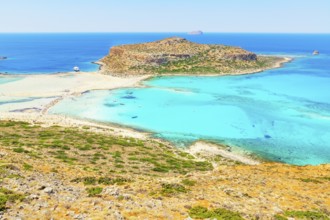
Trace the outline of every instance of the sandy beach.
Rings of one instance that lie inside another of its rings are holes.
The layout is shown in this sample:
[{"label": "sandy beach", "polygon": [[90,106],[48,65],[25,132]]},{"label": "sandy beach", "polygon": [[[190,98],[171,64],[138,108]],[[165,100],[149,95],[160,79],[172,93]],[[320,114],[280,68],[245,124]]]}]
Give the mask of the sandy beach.
[{"label": "sandy beach", "polygon": [[[25,75],[19,80],[4,84],[0,86],[0,97],[42,97],[59,96],[69,94],[80,93],[91,90],[105,90],[137,86],[139,82],[150,77],[149,75],[142,76],[116,77],[95,72],[80,72],[78,73],[65,73],[49,75]],[[12,77],[12,75],[4,75],[1,77]],[[13,76],[17,77],[19,76],[15,75]]]},{"label": "sandy beach", "polygon": [[[48,109],[66,97],[73,96],[78,96],[86,91],[95,90],[108,90],[129,87],[138,87],[140,82],[151,76],[147,76],[115,77],[93,72],[88,73],[86,72],[81,72],[79,73],[64,73],[52,75],[30,75],[20,76],[4,75],[0,77],[19,77],[19,79],[8,83],[2,84],[0,87],[0,102],[3,102],[0,108],[0,112],[16,112],[20,111],[27,112],[38,112],[47,113]],[[11,104],[10,101],[14,101]],[[10,102],[7,104],[4,102]]]}]

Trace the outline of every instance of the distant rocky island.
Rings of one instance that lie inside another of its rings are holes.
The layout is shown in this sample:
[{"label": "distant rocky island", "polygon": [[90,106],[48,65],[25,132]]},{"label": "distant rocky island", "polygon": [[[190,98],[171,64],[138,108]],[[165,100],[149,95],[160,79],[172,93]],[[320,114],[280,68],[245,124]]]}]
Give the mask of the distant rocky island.
[{"label": "distant rocky island", "polygon": [[188,32],[189,35],[203,35],[203,32],[199,30],[195,31]]},{"label": "distant rocky island", "polygon": [[118,46],[112,47],[109,54],[101,60],[103,67],[103,71],[110,74],[118,75],[129,74],[127,75],[150,74],[221,74],[239,74],[255,72],[280,66],[280,64],[288,60],[284,58],[265,56],[258,56],[254,53],[250,52],[238,47],[221,45],[201,44],[195,43],[179,37],[173,37],[162,40],[148,43]]}]

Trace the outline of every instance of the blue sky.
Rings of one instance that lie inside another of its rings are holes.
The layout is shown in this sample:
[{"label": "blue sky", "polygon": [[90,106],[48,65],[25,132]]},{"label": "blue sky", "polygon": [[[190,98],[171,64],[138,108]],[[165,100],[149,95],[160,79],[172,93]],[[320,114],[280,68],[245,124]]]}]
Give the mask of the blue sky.
[{"label": "blue sky", "polygon": [[206,32],[247,32],[314,33],[330,33],[330,0],[0,0],[0,32],[185,32],[193,30],[202,30]]}]

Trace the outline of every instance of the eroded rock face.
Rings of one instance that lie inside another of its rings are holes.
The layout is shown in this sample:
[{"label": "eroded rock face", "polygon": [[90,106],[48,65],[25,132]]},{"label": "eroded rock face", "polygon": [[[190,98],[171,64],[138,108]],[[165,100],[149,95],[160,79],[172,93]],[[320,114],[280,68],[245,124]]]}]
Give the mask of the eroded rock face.
[{"label": "eroded rock face", "polygon": [[104,69],[108,72],[118,74],[122,73],[131,74],[158,73],[160,72],[165,73],[177,72],[175,73],[185,72],[208,71],[222,73],[231,72],[235,68],[239,70],[241,66],[250,66],[254,67],[258,65],[256,62],[258,59],[256,54],[237,47],[232,47],[220,45],[215,45],[199,44],[191,42],[183,38],[175,37],[149,43],[130,45],[116,46],[110,49],[110,54],[101,60],[105,66]]}]

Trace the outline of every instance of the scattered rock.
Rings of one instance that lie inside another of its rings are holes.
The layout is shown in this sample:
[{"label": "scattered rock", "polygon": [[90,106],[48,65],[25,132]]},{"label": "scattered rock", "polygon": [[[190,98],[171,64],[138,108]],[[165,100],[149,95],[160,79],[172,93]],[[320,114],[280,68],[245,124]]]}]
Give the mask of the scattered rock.
[{"label": "scattered rock", "polygon": [[30,194],[32,195],[28,196],[28,199],[35,200],[39,199],[39,196],[34,194]]},{"label": "scattered rock", "polygon": [[104,187],[102,194],[107,195],[118,197],[120,194],[120,190],[116,187],[106,187],[105,189]]},{"label": "scattered rock", "polygon": [[85,220],[87,217],[87,215],[85,214],[77,214],[73,216],[74,219],[81,220]]},{"label": "scattered rock", "polygon": [[188,210],[192,208],[193,207],[189,205],[185,205],[184,208],[188,209]]},{"label": "scattered rock", "polygon": [[54,193],[54,192],[53,188],[50,187],[46,187],[46,189],[45,187],[43,191],[48,194],[50,194]]},{"label": "scattered rock", "polygon": [[7,153],[5,152],[0,152],[0,158],[7,156]]},{"label": "scattered rock", "polygon": [[119,211],[115,211],[114,214],[115,219],[118,220],[124,220],[124,218],[120,212]]}]

